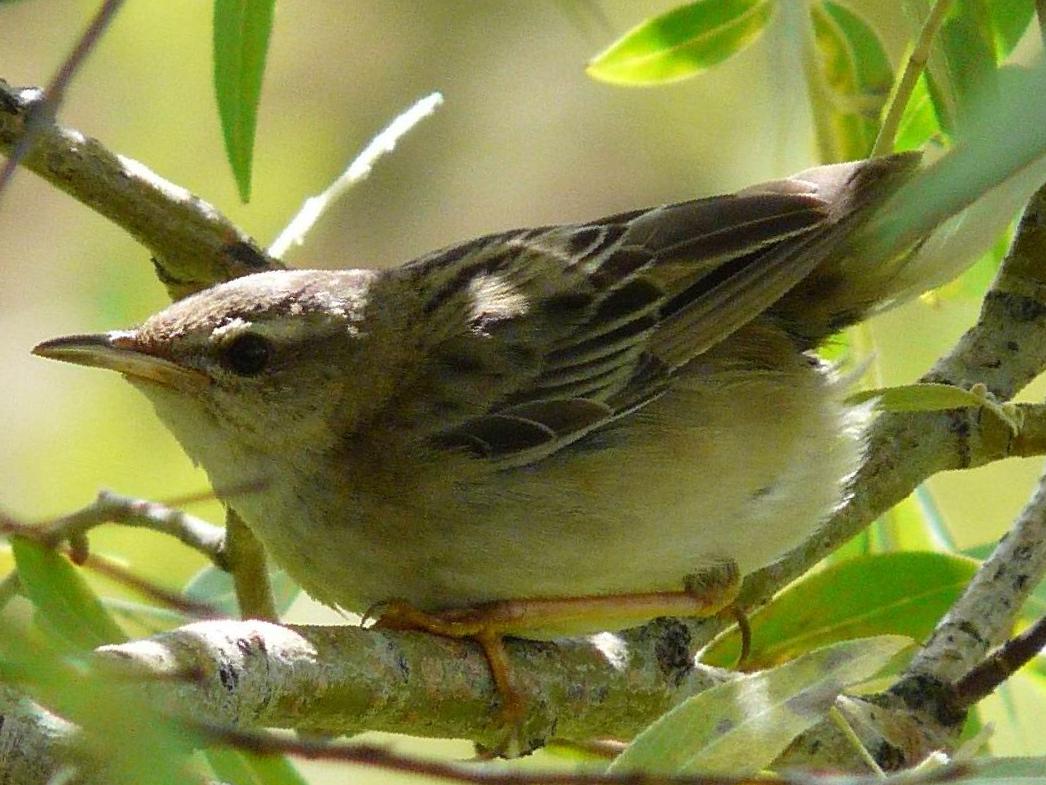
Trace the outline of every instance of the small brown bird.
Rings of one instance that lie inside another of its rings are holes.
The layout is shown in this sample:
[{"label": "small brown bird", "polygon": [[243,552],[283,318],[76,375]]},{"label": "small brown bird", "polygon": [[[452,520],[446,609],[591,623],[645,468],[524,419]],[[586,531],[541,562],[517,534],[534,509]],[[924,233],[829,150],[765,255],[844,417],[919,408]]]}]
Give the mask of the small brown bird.
[{"label": "small brown bird", "polygon": [[615,215],[591,223],[509,231],[468,241],[389,270],[279,271],[240,277],[177,302],[131,330],[50,340],[34,348],[40,356],[116,369],[151,399],[160,417],[271,554],[317,600],[358,612],[387,603],[392,626],[413,625],[490,640],[506,632],[530,637],[617,628],[659,615],[713,613],[733,600],[738,577],[770,563],[811,534],[838,504],[861,455],[866,409],[847,406],[831,367],[809,352],[828,336],[943,277],[922,267],[915,250],[876,259],[865,254],[867,220],[918,165],[911,154],[816,168],[732,194]]}]

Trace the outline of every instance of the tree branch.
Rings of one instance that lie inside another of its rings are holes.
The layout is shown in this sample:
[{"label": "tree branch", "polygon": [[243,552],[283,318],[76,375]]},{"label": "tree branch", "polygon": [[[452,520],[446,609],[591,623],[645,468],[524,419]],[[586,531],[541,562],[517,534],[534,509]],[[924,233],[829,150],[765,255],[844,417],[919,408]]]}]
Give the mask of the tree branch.
[{"label": "tree branch", "polygon": [[[158,276],[174,300],[218,282],[255,272],[283,267],[278,261],[267,256],[255,242],[207,202],[160,177],[136,161],[110,152],[100,142],[79,132],[48,122],[35,128],[32,146],[21,161],[23,165],[127,231],[150,250]],[[37,89],[14,89],[0,79],[0,150],[9,154],[25,136],[29,114],[44,99]]]},{"label": "tree branch", "polygon": [[[485,659],[473,644],[417,634],[344,627],[283,627],[259,621],[210,621],[191,625],[141,641],[100,649],[97,659],[133,672],[155,700],[179,712],[237,728],[268,726],[337,733],[374,729],[469,738],[491,745],[501,740],[494,693]],[[680,700],[732,676],[725,672],[693,664],[690,654],[729,622],[716,619],[697,621],[658,621],[623,635],[546,643],[515,641],[509,646],[516,683],[529,697],[524,736],[536,744],[551,738],[629,737]],[[74,131],[52,126],[45,128],[24,161],[27,166],[128,230],[154,253],[158,273],[175,297],[235,276],[280,266],[211,206]],[[746,608],[759,605],[939,470],[977,466],[1008,456],[1046,453],[1046,416],[1041,406],[1025,405],[1025,421],[1018,435],[986,408],[881,416],[871,430],[867,454],[847,503],[811,540],[776,564],[747,577],[740,600]],[[1041,371],[1046,363],[1046,292],[1041,261],[1046,258],[1046,195],[1040,190],[1022,219],[1016,242],[986,300],[978,324],[923,379],[968,385],[980,381],[1004,401]],[[924,741],[900,747],[874,739],[904,738],[884,726],[924,721],[903,706],[893,713],[866,701],[845,700],[844,712],[883,769],[914,758]],[[23,135],[25,115],[39,93],[12,90],[0,82],[0,148],[9,150]],[[797,748],[822,750],[818,762],[836,758],[823,755],[840,733],[825,722],[804,736]],[[837,757],[860,769],[852,749],[836,745]],[[950,732],[953,718],[932,718],[932,731]],[[11,759],[0,746],[0,770],[7,772]]]}]

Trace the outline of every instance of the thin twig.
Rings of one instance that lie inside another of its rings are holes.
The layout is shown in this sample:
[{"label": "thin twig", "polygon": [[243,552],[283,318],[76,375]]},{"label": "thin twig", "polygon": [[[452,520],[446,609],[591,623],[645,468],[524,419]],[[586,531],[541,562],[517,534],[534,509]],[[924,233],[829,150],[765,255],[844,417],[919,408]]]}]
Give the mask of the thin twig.
[{"label": "thin twig", "polygon": [[956,682],[954,686],[957,706],[962,707],[972,706],[990,694],[1016,672],[1040,653],[1046,646],[1046,615],[1019,635],[1008,641]]},{"label": "thin twig", "polygon": [[[174,300],[224,280],[260,271],[280,268],[284,265],[266,255],[249,236],[208,203],[183,188],[165,180],[137,161],[113,153],[97,140],[53,123],[44,123],[21,164],[115,223],[151,251],[156,272]],[[0,79],[0,151],[8,154],[25,138],[27,118],[42,100],[41,90],[13,88]]]},{"label": "thin twig", "polygon": [[43,92],[41,101],[35,104],[27,117],[25,134],[14,148],[0,172],[0,197],[18,165],[28,152],[40,131],[54,120],[58,108],[64,99],[66,90],[77,70],[98,42],[122,4],[124,0],[103,0],[102,4],[50,83]]},{"label": "thin twig", "polygon": [[209,559],[218,567],[224,568],[222,549],[225,529],[160,503],[121,495],[107,490],[101,490],[94,501],[75,512],[44,524],[31,525],[19,524],[9,519],[0,522],[0,534],[15,534],[30,538],[54,548],[62,542],[70,542],[74,561],[82,564],[87,558],[85,535],[93,528],[108,523],[117,523],[131,527],[148,529],[172,536]]},{"label": "thin twig", "polygon": [[893,94],[892,101],[884,118],[871,153],[872,157],[889,154],[893,149],[895,138],[903,115],[916,84],[927,63],[933,40],[951,5],[952,0],[936,0],[921,30]]},{"label": "thin twig", "polygon": [[[708,775],[658,775],[639,772],[605,773],[595,772],[512,770],[455,764],[403,755],[374,744],[326,743],[287,737],[264,732],[247,732],[211,725],[195,725],[191,727],[202,735],[236,748],[260,754],[287,754],[312,760],[324,760],[375,767],[381,770],[475,785],[745,785],[752,782],[761,785],[810,785],[807,777],[731,777]],[[860,778],[851,783],[861,783]]]},{"label": "thin twig", "polygon": [[191,599],[179,592],[173,591],[142,577],[119,562],[98,554],[90,554],[82,566],[86,569],[90,570],[134,590],[143,596],[188,617],[202,619],[220,619],[226,616],[208,603]]}]

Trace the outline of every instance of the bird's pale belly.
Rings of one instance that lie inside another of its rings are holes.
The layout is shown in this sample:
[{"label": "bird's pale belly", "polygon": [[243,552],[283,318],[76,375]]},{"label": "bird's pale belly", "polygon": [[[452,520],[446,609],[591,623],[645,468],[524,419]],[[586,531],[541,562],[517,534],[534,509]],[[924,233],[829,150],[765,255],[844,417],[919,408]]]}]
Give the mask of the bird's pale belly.
[{"label": "bird's pale belly", "polygon": [[276,471],[270,476],[299,480],[272,488],[266,499],[246,496],[233,503],[275,558],[315,598],[356,612],[388,599],[402,599],[429,611],[501,599],[618,594],[682,589],[684,578],[722,560],[734,560],[743,574],[764,566],[804,539],[841,500],[845,479],[857,465],[864,414],[832,401],[840,394],[821,372],[808,367],[799,372],[718,378],[713,386],[700,377],[682,383],[630,421],[627,429],[608,434],[545,459],[540,465],[475,476],[462,458],[449,458],[425,477],[379,503],[333,497],[300,472]]}]

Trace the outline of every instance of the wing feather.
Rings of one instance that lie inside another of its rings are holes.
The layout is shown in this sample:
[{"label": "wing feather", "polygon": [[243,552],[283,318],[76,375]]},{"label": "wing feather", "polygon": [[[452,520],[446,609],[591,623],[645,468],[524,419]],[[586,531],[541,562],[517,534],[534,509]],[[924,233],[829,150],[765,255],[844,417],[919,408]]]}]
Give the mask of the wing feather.
[{"label": "wing feather", "polygon": [[419,409],[429,406],[430,440],[444,447],[466,450],[508,468],[543,459],[599,428],[648,404],[670,388],[675,371],[759,316],[825,262],[843,252],[854,227],[871,211],[860,209],[882,198],[914,163],[914,158],[898,157],[811,170],[791,179],[763,184],[735,194],[620,214],[593,223],[514,231],[486,237],[418,259],[394,273],[417,293],[428,323],[435,324],[425,356],[431,360],[412,389]]}]

